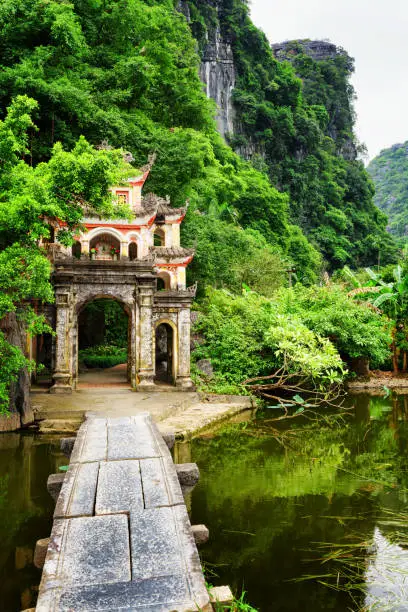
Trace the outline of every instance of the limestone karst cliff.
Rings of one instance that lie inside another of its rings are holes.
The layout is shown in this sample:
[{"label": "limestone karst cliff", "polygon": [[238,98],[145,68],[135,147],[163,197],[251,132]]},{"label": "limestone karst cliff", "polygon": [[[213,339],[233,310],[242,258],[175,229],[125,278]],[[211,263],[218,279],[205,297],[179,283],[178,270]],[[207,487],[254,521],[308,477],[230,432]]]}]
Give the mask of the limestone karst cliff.
[{"label": "limestone karst cliff", "polygon": [[354,92],[350,79],[354,71],[354,61],[343,48],[327,41],[305,39],[273,44],[272,48],[275,56],[279,61],[286,61],[292,64],[298,76],[302,79],[303,87],[303,94],[307,102],[312,105],[324,105],[327,111],[329,119],[326,129],[327,135],[336,143],[337,153],[349,160],[356,160],[358,153],[358,149],[354,132],[354,123],[355,119],[353,106]]},{"label": "limestone karst cliff", "polygon": [[[201,58],[200,77],[205,86],[207,97],[213,99],[217,106],[216,122],[219,133],[224,137],[234,134],[234,119],[235,115],[232,94],[236,83],[234,57],[230,39],[222,30],[222,7],[223,3],[219,0],[208,0],[208,13],[203,12],[208,18],[211,13],[211,18],[201,30]],[[186,0],[180,0],[178,10],[184,14],[188,22],[192,25],[194,33],[198,34],[198,29],[194,27],[194,17],[197,13],[191,10],[190,3]],[[205,9],[206,2],[202,2],[201,10]]]},{"label": "limestone karst cliff", "polygon": [[393,246],[385,233],[386,219],[373,204],[373,189],[362,161],[358,158],[359,146],[354,133],[355,115],[353,105],[355,94],[350,80],[355,64],[346,51],[327,41],[300,40],[274,44],[251,22],[249,4],[246,0],[181,0],[178,8],[186,17],[197,43],[201,59],[200,75],[207,95],[217,103],[217,128],[237,154],[268,174],[271,184],[290,195],[290,219],[300,226],[322,253],[332,269],[344,265],[365,265],[375,257],[378,242],[374,237],[380,230],[385,259],[392,258]]}]

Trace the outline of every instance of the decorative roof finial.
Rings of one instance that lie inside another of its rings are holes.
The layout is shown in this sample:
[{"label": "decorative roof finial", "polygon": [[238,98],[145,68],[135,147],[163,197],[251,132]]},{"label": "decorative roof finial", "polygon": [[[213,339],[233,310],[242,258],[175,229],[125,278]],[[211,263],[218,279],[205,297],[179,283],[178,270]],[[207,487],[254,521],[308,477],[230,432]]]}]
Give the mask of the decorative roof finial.
[{"label": "decorative roof finial", "polygon": [[148,154],[148,163],[139,169],[144,173],[149,172],[150,172],[157,158],[157,153],[155,152]]}]

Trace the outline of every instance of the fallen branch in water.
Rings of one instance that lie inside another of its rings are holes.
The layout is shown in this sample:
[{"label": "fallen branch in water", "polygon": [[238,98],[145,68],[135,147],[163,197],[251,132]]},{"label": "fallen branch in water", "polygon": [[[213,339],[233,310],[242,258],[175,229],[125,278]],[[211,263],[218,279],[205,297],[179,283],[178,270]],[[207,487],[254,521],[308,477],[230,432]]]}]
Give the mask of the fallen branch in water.
[{"label": "fallen branch in water", "polygon": [[[247,379],[243,384],[248,390],[266,400],[274,400],[278,404],[269,407],[283,410],[284,414],[271,420],[277,421],[289,418],[295,418],[302,415],[307,417],[307,411],[315,416],[314,410],[323,406],[338,408],[342,407],[345,396],[343,386],[339,384],[331,384],[324,388],[316,385],[312,378],[306,376],[300,372],[288,372],[285,363],[280,369],[270,375]],[[295,408],[296,412],[290,412]]]}]

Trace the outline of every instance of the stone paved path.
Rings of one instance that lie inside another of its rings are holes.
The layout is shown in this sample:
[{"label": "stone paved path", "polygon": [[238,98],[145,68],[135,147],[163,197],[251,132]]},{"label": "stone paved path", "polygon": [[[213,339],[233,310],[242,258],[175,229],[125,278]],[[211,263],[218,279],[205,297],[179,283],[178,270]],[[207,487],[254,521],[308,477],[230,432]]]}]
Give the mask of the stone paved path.
[{"label": "stone paved path", "polygon": [[119,388],[130,389],[130,384],[127,379],[127,364],[121,364],[112,368],[108,368],[103,370],[93,369],[80,373],[77,389],[107,388]]},{"label": "stone paved path", "polygon": [[251,398],[228,396],[214,396],[202,397],[199,393],[171,392],[137,393],[127,389],[99,389],[81,389],[71,395],[52,395],[45,393],[32,393],[32,401],[35,414],[43,433],[59,432],[63,433],[76,431],[88,413],[105,417],[132,416],[148,411],[163,431],[173,430],[181,438],[190,436],[194,432],[222,420],[227,419],[252,407]]},{"label": "stone paved path", "polygon": [[79,431],[71,457],[71,462],[56,504],[53,527],[44,567],[36,612],[94,612],[120,610],[131,612],[207,611],[211,608],[190,523],[175,468],[168,449],[149,414],[141,414],[135,417],[88,418]]}]

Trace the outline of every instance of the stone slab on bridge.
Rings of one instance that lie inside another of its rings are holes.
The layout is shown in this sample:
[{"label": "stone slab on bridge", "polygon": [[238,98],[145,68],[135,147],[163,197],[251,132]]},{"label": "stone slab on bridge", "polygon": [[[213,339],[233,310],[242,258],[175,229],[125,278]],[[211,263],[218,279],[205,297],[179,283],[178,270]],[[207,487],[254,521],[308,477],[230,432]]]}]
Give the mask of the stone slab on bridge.
[{"label": "stone slab on bridge", "polygon": [[120,610],[128,612],[156,612],[212,610],[194,538],[175,467],[168,448],[148,413],[132,417],[112,418],[88,418],[79,430],[71,456],[71,461],[54,511],[54,522],[43,571],[36,612],[92,612]]}]

